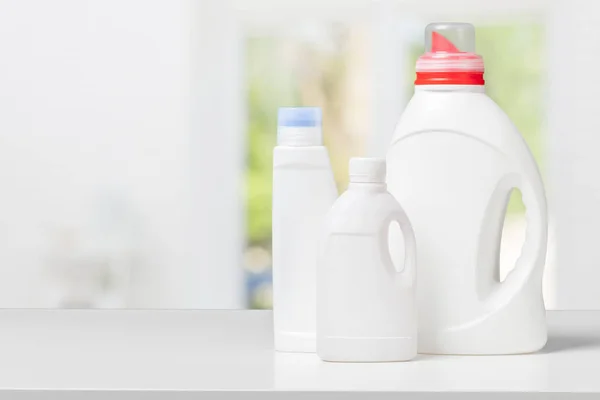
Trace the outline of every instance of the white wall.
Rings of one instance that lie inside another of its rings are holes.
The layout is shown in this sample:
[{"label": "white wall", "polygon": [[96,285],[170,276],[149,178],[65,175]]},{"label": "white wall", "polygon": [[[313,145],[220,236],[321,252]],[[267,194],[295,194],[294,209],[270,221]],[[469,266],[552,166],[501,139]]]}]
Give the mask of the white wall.
[{"label": "white wall", "polygon": [[[56,281],[55,264],[83,253],[97,255],[104,250],[99,242],[105,243],[104,252],[124,246],[135,250],[134,283],[116,301],[105,303],[111,306],[151,307],[230,307],[240,305],[240,296],[232,301],[228,284],[238,288],[241,273],[238,265],[209,265],[213,269],[223,269],[230,272],[221,273],[224,287],[210,280],[210,271],[204,267],[204,275],[196,273],[203,256],[193,252],[198,234],[190,236],[192,212],[192,179],[202,179],[202,173],[192,176],[191,159],[196,156],[191,131],[192,93],[192,47],[191,26],[194,9],[189,1],[107,0],[2,0],[0,7],[0,307],[44,307],[57,305],[52,286]],[[105,228],[105,214],[115,207],[125,216],[117,227]],[[210,230],[220,229],[216,221],[204,221],[203,240],[210,240]],[[207,303],[205,292],[223,291],[227,294]],[[195,126],[195,135],[220,135],[218,131],[203,131],[201,122]]]},{"label": "white wall", "polygon": [[600,277],[599,229],[600,225],[600,127],[598,94],[600,90],[600,76],[595,72],[600,61],[600,3],[586,0],[557,0],[552,3],[548,24],[548,129],[550,136],[549,154],[551,168],[551,208],[556,214],[558,271],[557,284],[557,309],[600,309],[600,292],[598,288]]},{"label": "white wall", "polygon": [[[247,117],[245,106],[246,98],[243,67],[245,63],[241,27],[229,0],[212,1],[194,0],[192,4],[192,63],[191,140],[192,190],[193,252],[194,268],[189,277],[193,292],[199,295],[185,301],[197,308],[243,308],[245,292],[241,266],[245,240],[244,181],[246,135],[245,124]],[[202,291],[196,291],[199,281]]]}]

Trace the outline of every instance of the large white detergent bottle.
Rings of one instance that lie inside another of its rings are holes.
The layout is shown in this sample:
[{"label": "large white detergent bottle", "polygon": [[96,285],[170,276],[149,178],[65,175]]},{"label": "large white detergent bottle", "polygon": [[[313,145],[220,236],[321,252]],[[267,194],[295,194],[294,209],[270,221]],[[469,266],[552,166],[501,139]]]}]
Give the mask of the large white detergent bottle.
[{"label": "large white detergent bottle", "polygon": [[[535,162],[523,138],[499,106],[484,93],[483,59],[474,52],[474,27],[469,24],[430,24],[426,29],[426,53],[418,59],[414,95],[399,121],[387,157],[389,190],[403,206],[413,225],[417,242],[418,276],[417,293],[419,317],[419,352],[439,354],[505,354],[533,352],[543,347],[547,339],[544,305],[542,295],[542,280],[547,244],[547,208],[542,180]],[[514,268],[501,283],[499,276],[499,253],[503,223],[509,196],[513,188],[519,189],[526,207],[527,232],[521,255]]]}]

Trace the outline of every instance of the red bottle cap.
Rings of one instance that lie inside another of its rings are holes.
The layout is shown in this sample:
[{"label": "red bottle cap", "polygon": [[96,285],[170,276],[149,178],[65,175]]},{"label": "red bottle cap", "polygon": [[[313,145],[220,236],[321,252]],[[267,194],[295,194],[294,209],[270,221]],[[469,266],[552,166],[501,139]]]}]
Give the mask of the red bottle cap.
[{"label": "red bottle cap", "polygon": [[475,53],[475,33],[474,28],[471,24],[461,23],[434,23],[428,25],[425,30],[426,52],[418,59],[416,67],[417,77],[414,85],[440,85],[444,84],[457,85],[483,85],[484,66],[482,57]]}]

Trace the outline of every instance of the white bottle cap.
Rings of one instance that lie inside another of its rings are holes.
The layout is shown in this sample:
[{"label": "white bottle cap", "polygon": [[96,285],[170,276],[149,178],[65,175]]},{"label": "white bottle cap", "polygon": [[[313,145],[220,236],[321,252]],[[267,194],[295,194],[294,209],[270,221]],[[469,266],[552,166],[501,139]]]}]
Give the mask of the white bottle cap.
[{"label": "white bottle cap", "polygon": [[321,109],[314,107],[299,107],[295,108],[289,107],[281,107],[278,113],[278,145],[287,146],[321,146],[323,141],[322,139],[321,116]]},{"label": "white bottle cap", "polygon": [[385,183],[386,177],[386,163],[385,159],[379,158],[352,158],[349,163],[349,170],[350,182],[359,183]]}]

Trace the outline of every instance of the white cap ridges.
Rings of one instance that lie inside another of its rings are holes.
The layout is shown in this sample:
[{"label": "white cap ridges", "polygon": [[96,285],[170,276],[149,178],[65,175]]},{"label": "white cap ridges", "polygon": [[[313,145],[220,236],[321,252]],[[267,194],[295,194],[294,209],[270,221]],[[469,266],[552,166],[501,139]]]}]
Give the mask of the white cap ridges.
[{"label": "white cap ridges", "polygon": [[349,170],[350,182],[355,183],[385,183],[386,177],[386,163],[385,159],[379,158],[352,158],[349,163]]},{"label": "white cap ridges", "polygon": [[305,127],[283,126],[278,126],[277,144],[281,146],[301,147],[308,146],[323,146],[322,132],[321,127]]}]

